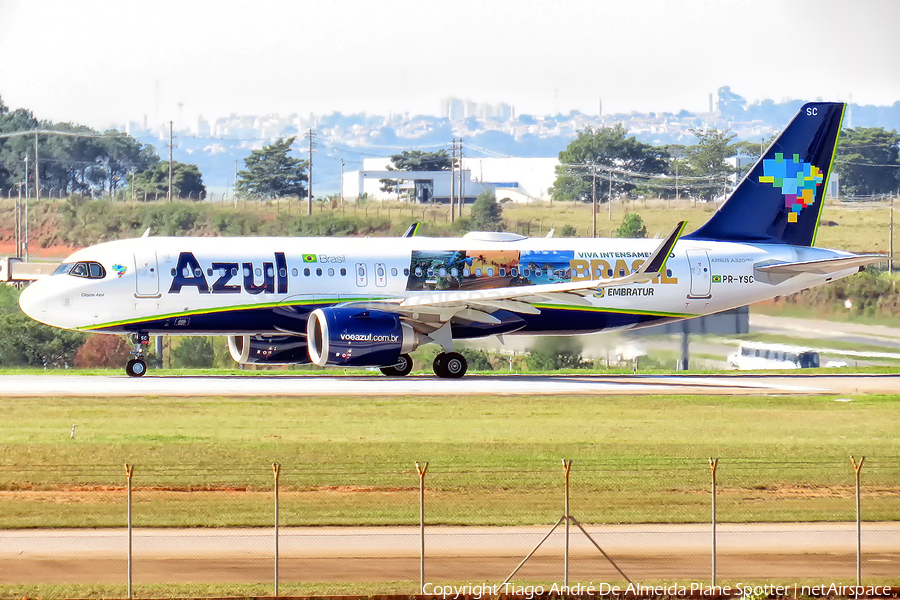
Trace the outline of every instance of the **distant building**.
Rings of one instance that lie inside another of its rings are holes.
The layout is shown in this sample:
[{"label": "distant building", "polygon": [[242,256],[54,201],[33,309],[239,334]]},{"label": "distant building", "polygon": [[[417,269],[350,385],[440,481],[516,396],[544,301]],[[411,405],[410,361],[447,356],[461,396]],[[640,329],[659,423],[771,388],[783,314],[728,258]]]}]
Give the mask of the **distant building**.
[{"label": "distant building", "polygon": [[[464,158],[462,162],[463,170],[463,193],[467,202],[473,202],[484,190],[493,190],[498,200],[522,203],[549,198],[548,190],[556,179],[557,158]],[[419,202],[448,203],[453,185],[450,171],[393,171],[386,169],[391,160],[379,158],[363,160],[363,170],[346,172],[343,177],[343,197],[353,199],[364,196],[372,200],[398,200],[398,193],[382,191],[382,179],[399,180],[399,196],[405,199],[414,198]],[[457,175],[456,188],[460,184]],[[456,189],[457,198],[460,192]]]}]

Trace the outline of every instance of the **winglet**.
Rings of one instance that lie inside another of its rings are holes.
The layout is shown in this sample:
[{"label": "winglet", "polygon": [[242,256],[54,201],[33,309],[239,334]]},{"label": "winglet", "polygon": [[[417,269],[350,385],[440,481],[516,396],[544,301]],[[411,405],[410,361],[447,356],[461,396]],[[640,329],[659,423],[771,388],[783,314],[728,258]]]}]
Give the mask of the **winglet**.
[{"label": "winglet", "polygon": [[417,232],[420,226],[420,222],[413,222],[401,237],[405,238],[414,237]]},{"label": "winglet", "polygon": [[651,255],[647,261],[640,266],[639,273],[657,274],[665,270],[666,263],[675,245],[682,234],[687,221],[681,221],[673,229]]}]

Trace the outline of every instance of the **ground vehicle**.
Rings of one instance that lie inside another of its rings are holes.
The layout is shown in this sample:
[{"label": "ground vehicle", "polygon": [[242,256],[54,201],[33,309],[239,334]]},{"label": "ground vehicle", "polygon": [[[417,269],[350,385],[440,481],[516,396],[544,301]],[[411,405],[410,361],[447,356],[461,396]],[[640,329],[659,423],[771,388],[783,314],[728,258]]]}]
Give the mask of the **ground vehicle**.
[{"label": "ground vehicle", "polygon": [[729,355],[727,359],[730,365],[742,370],[767,369],[789,369],[816,368],[820,366],[819,354],[815,351],[795,346],[754,342],[745,342],[740,345],[737,351]]}]

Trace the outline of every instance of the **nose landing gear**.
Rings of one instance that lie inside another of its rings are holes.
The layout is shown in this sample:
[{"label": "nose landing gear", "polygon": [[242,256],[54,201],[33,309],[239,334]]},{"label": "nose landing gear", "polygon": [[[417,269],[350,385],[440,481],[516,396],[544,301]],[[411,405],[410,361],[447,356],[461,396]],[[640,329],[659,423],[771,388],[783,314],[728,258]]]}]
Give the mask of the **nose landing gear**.
[{"label": "nose landing gear", "polygon": [[128,361],[125,368],[126,374],[131,377],[142,377],[147,371],[146,357],[150,339],[149,334],[141,332],[130,334],[129,338],[133,348],[131,352],[133,358]]}]

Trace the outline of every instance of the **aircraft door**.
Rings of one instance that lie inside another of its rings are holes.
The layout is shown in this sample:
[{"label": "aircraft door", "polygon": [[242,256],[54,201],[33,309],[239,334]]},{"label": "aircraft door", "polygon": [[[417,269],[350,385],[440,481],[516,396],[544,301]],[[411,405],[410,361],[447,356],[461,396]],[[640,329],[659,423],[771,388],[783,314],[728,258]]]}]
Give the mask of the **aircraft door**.
[{"label": "aircraft door", "polygon": [[381,263],[375,263],[374,267],[375,271],[375,280],[376,286],[381,287],[385,287],[387,284],[386,272],[386,268],[385,264]]},{"label": "aircraft door", "polygon": [[367,287],[367,274],[366,265],[363,263],[356,263],[355,267],[356,273],[356,283],[358,287]]},{"label": "aircraft door", "polygon": [[690,268],[690,290],[688,298],[711,298],[711,277],[709,256],[705,250],[687,250],[686,253]]},{"label": "aircraft door", "polygon": [[149,250],[139,249],[134,254],[136,270],[135,269],[136,297],[156,298],[160,297],[159,286],[159,274],[156,254],[154,250]]}]

